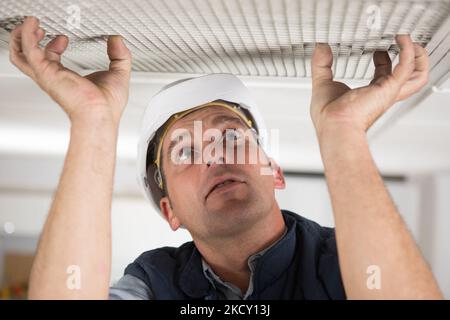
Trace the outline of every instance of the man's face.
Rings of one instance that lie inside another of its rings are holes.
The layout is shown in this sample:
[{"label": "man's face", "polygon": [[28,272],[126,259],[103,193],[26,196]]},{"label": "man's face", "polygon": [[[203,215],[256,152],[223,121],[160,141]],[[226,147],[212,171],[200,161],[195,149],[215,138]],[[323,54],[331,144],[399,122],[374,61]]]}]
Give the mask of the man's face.
[{"label": "man's face", "polygon": [[[162,165],[168,196],[161,199],[160,206],[174,231],[182,224],[189,230],[194,237],[210,238],[212,236],[218,237],[232,235],[252,226],[267,215],[272,213],[275,203],[274,188],[284,188],[284,180],[278,167],[268,159],[258,144],[255,136],[241,118],[235,113],[221,106],[210,106],[192,112],[174,123],[165,136],[162,147]],[[273,175],[271,165],[275,170]]]}]

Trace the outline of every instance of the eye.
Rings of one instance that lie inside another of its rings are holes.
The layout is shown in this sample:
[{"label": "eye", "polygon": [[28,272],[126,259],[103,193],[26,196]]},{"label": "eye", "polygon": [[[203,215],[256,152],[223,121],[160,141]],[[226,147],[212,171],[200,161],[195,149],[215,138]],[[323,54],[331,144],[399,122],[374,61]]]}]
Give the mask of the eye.
[{"label": "eye", "polygon": [[189,159],[191,158],[192,154],[192,148],[190,147],[184,147],[180,149],[177,155],[178,157],[179,162],[184,162]]},{"label": "eye", "polygon": [[194,162],[194,156],[195,158],[198,154],[198,151],[194,149],[190,146],[181,147],[177,154],[177,163],[180,164],[189,164]]}]

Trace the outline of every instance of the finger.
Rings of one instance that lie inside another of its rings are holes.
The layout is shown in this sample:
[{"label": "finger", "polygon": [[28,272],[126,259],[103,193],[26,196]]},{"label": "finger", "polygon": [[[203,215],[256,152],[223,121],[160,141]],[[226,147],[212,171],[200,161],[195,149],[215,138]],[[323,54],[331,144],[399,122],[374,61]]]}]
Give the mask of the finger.
[{"label": "finger", "polygon": [[428,73],[429,71],[429,59],[427,50],[420,45],[416,43],[415,45],[414,43],[415,61],[415,71],[418,71]]},{"label": "finger", "polygon": [[114,35],[108,38],[107,48],[107,52],[110,60],[109,70],[115,72],[122,73],[125,75],[129,76],[131,68],[131,53],[125,45],[121,36]]},{"label": "finger", "polygon": [[401,100],[406,98],[418,91],[428,82],[429,70],[429,59],[427,50],[418,44],[414,44],[415,60],[415,68],[412,74],[408,80],[403,86],[399,94],[397,99]]},{"label": "finger", "polygon": [[22,51],[21,42],[21,33],[23,28],[23,24],[21,24],[12,31],[10,35],[9,48],[9,57],[11,62],[23,72],[27,75],[31,77],[33,76],[32,70],[27,61]]},{"label": "finger", "polygon": [[373,56],[374,66],[375,64],[375,70],[373,79],[370,83],[375,83],[378,79],[386,77],[390,75],[392,71],[392,64],[389,56],[387,52],[385,51],[376,51]]},{"label": "finger", "polygon": [[328,44],[317,43],[313,54],[311,64],[311,68],[313,87],[318,84],[325,82],[332,81],[333,77],[332,70],[333,57],[331,49]]},{"label": "finger", "polygon": [[23,28],[23,24],[22,24],[18,26],[11,32],[10,37],[9,48],[10,46],[10,52],[15,53],[20,53],[22,52],[21,41],[21,33]]},{"label": "finger", "polygon": [[39,41],[43,39],[44,34],[39,27],[39,20],[34,17],[27,17],[23,24],[23,29],[21,35],[21,41],[22,51],[28,63],[34,71],[38,70],[40,65],[44,61],[45,57],[43,50],[39,46]]},{"label": "finger", "polygon": [[68,39],[66,36],[60,35],[51,40],[46,46],[45,49],[45,55],[47,59],[54,61],[60,62],[61,58],[61,56],[64,52],[66,49],[68,45]]},{"label": "finger", "polygon": [[45,36],[45,32],[42,28],[37,28],[39,29],[35,32],[37,39],[38,44]]},{"label": "finger", "polygon": [[411,39],[409,35],[400,35],[396,36],[396,43],[400,46],[399,62],[393,71],[393,76],[400,86],[404,84],[410,77],[415,67],[415,53],[414,46]]}]

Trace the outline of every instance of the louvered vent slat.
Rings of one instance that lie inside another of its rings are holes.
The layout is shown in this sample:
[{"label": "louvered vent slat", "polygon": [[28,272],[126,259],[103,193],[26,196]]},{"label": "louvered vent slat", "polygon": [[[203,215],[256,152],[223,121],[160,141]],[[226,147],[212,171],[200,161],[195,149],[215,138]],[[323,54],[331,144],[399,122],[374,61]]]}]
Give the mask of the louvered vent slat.
[{"label": "louvered vent slat", "polygon": [[[198,74],[224,72],[247,76],[310,77],[311,56],[316,42],[325,42],[331,45],[334,58],[334,73],[337,78],[371,79],[374,69],[372,59],[375,50],[387,50],[393,60],[399,52],[394,40],[396,34],[410,33],[415,41],[425,46],[450,13],[450,0],[402,0],[199,0],[1,0],[0,5],[0,28],[10,32],[27,15],[34,15],[40,18],[43,27],[47,32],[43,45],[60,33],[70,37],[70,45],[64,58],[84,69],[98,69],[107,67],[106,40],[108,35],[119,34],[125,37],[128,46],[133,54],[133,71]],[[74,7],[80,10],[79,28],[73,25],[73,13],[69,10]],[[0,33],[0,46],[7,47],[7,38]],[[379,12],[380,24],[368,24]]]}]

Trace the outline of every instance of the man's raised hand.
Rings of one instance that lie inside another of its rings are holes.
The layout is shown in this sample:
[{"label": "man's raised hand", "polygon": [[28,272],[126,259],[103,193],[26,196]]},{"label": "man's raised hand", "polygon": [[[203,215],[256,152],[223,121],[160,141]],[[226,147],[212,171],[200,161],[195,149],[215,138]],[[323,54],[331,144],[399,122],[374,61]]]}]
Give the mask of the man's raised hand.
[{"label": "man's raised hand", "polygon": [[131,55],[120,36],[110,36],[107,45],[107,51],[110,61],[109,70],[96,72],[83,77],[61,65],[61,57],[68,45],[68,38],[64,36],[58,36],[47,44],[45,48],[40,48],[39,43],[45,36],[44,30],[39,27],[39,20],[34,17],[27,17],[23,23],[12,31],[10,41],[10,59],[13,64],[32,79],[60,105],[72,121],[79,119],[88,119],[98,117],[107,118],[118,124],[120,117],[128,99],[128,94],[131,65]]}]

